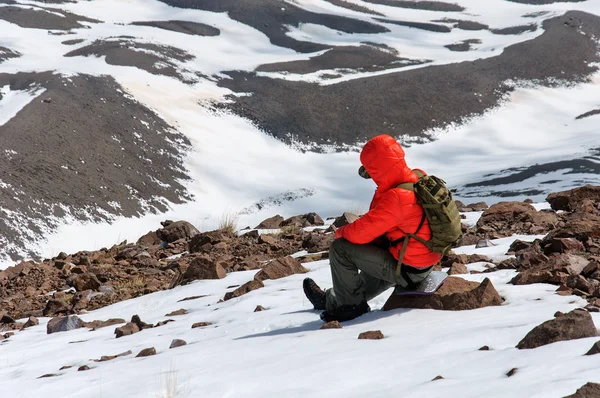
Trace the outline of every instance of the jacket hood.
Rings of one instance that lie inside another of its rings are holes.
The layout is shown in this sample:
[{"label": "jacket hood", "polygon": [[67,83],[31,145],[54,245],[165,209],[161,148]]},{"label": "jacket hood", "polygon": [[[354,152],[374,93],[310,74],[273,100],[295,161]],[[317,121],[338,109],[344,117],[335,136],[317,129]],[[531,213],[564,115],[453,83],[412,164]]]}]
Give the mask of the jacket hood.
[{"label": "jacket hood", "polygon": [[363,148],[360,155],[360,160],[363,166],[374,181],[380,190],[388,190],[402,183],[418,181],[418,177],[407,165],[405,161],[405,153],[401,146],[393,137],[384,134],[375,137],[368,141]]}]

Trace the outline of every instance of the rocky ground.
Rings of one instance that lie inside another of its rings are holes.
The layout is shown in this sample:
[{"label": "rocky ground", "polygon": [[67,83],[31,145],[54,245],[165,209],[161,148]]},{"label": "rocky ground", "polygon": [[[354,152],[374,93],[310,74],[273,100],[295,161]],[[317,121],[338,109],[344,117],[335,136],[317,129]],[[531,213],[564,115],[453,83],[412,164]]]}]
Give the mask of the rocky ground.
[{"label": "rocky ground", "polygon": [[[135,243],[124,243],[93,252],[63,253],[42,262],[23,262],[0,272],[0,314],[4,316],[0,329],[7,331],[23,329],[27,325],[13,320],[25,318],[64,316],[83,313],[121,301],[203,279],[222,279],[227,273],[245,270],[261,270],[253,280],[223,295],[225,301],[262,287],[265,279],[277,279],[306,271],[302,263],[328,258],[328,248],[333,239],[332,229],[314,212],[285,219],[279,215],[266,219],[253,229],[248,228],[237,233],[230,227],[203,233],[186,221],[164,221],[162,227],[143,236]],[[483,211],[475,226],[463,225],[464,236],[458,246],[473,245],[483,247],[494,244],[489,241],[517,234],[546,236],[533,242],[515,241],[507,254],[512,256],[495,264],[483,255],[466,255],[450,253],[442,259],[439,269],[447,268],[450,275],[467,274],[467,264],[483,262],[488,264],[484,273],[507,269],[520,271],[511,283],[516,284],[548,283],[557,285],[557,295],[579,295],[589,301],[586,311],[600,312],[600,187],[587,185],[570,191],[552,194],[547,199],[553,209],[537,211],[532,205],[522,202],[502,202],[489,207],[484,203],[458,204],[462,212]],[[406,308],[429,308],[449,310],[462,310],[502,304],[502,299],[488,280],[478,284],[452,276],[434,296],[397,296],[390,299],[383,309]],[[346,213],[331,222],[339,228],[358,216]]]}]

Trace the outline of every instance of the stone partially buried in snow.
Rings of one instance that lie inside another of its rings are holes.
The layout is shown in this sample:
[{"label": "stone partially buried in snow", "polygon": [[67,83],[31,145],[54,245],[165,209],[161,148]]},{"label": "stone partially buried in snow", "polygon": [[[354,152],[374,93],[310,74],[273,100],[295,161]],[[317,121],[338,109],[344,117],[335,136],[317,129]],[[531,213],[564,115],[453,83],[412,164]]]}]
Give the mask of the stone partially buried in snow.
[{"label": "stone partially buried in snow", "polygon": [[579,389],[573,394],[563,398],[596,398],[600,397],[600,384],[596,383],[589,382],[583,386]]},{"label": "stone partially buried in snow", "polygon": [[223,300],[227,301],[233,298],[239,297],[246,294],[250,292],[264,287],[263,282],[258,280],[253,280],[248,282],[231,292],[226,293]]},{"label": "stone partially buried in snow", "polygon": [[522,349],[528,349],[535,348],[560,341],[570,340],[597,336],[597,331],[590,313],[582,309],[577,309],[565,314],[560,314],[554,319],[545,322],[537,326],[528,333],[518,344],[515,348]]},{"label": "stone partially buried in snow", "polygon": [[376,340],[383,339],[384,337],[383,333],[379,330],[375,330],[377,331],[370,331],[364,332],[359,334],[358,339],[363,339]]},{"label": "stone partially buried in snow", "polygon": [[57,317],[50,320],[47,325],[47,334],[50,334],[59,332],[63,332],[85,327],[85,323],[81,319],[76,316],[69,316],[65,317]]},{"label": "stone partially buried in snow", "polygon": [[468,281],[459,277],[448,277],[444,283],[435,294],[427,295],[397,295],[393,293],[384,305],[383,310],[390,310],[400,308],[413,308],[447,310],[468,310],[492,306],[502,305],[503,301],[491,282],[487,277],[482,283]]}]

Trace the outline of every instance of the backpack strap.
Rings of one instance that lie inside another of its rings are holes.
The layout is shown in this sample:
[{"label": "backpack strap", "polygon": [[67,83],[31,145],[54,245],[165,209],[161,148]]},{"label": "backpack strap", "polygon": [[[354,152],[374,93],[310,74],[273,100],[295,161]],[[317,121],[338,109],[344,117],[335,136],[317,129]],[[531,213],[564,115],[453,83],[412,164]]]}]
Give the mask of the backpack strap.
[{"label": "backpack strap", "polygon": [[403,259],[405,255],[408,245],[410,238],[414,239],[425,245],[427,244],[427,241],[420,237],[416,235],[420,230],[424,224],[426,219],[426,215],[423,211],[423,215],[420,223],[416,231],[410,234],[406,234],[404,238],[398,239],[392,242],[391,241],[391,245],[395,245],[403,241],[403,245],[398,258],[398,263],[396,271],[396,275],[400,276],[402,272]]}]

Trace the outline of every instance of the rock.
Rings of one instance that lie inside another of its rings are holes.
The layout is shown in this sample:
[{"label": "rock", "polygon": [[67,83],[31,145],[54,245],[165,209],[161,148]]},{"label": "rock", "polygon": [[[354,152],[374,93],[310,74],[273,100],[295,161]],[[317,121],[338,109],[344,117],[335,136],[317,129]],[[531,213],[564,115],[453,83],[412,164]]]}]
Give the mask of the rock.
[{"label": "rock", "polygon": [[439,288],[437,292],[431,295],[404,295],[398,296],[393,293],[384,305],[383,310],[390,310],[398,308],[423,308],[443,310],[466,310],[501,305],[503,301],[489,279],[487,278],[481,283],[467,281],[459,277],[448,277],[444,284]]},{"label": "rock", "polygon": [[520,202],[501,202],[493,205],[484,211],[477,223],[478,227],[498,221],[502,222],[518,220],[518,216],[524,213],[533,212],[537,210],[531,205]]},{"label": "rock", "polygon": [[288,257],[279,258],[271,262],[264,267],[255,276],[255,280],[262,281],[270,279],[278,279],[295,274],[300,274],[309,272],[297,259],[288,256]]},{"label": "rock", "polygon": [[85,365],[81,366],[78,369],[78,371],[86,371],[92,369],[89,366]]},{"label": "rock", "polygon": [[65,317],[57,317],[53,318],[48,322],[47,327],[47,334],[57,333],[58,332],[63,332],[85,327],[85,323],[81,319],[76,316],[67,316]]},{"label": "rock", "polygon": [[370,331],[364,332],[359,334],[358,339],[365,339],[376,340],[383,339],[384,337],[383,333],[379,330],[375,331]]},{"label": "rock", "polygon": [[162,239],[160,239],[155,231],[151,231],[139,238],[136,244],[142,246],[151,247],[149,246],[159,245],[162,241]]},{"label": "rock", "polygon": [[545,200],[550,204],[552,209],[557,211],[561,210],[569,212],[579,209],[586,200],[590,200],[595,203],[600,203],[600,186],[585,185],[585,186],[567,191],[550,194]]},{"label": "rock", "polygon": [[506,375],[508,377],[510,377],[516,374],[518,370],[518,368],[514,368],[510,370]]},{"label": "rock", "polygon": [[219,244],[223,242],[228,243],[237,236],[226,230],[216,230],[203,233],[199,234],[193,237],[189,243],[189,249],[190,253],[205,252],[203,251],[210,250],[214,246]]},{"label": "rock", "polygon": [[334,239],[334,234],[323,234],[311,233],[303,240],[302,244],[302,248],[307,250],[310,253],[314,253],[319,252],[328,251],[330,246]]},{"label": "rock", "polygon": [[150,327],[154,327],[154,328],[163,326],[171,322],[175,322],[175,320],[170,319],[166,319],[168,320],[160,321],[158,323]]},{"label": "rock", "polygon": [[517,239],[510,246],[508,252],[518,253],[522,251],[530,248],[533,244],[532,242],[528,242]]},{"label": "rock", "polygon": [[94,331],[101,328],[112,326],[119,324],[125,323],[127,322],[123,319],[119,318],[112,318],[105,321],[98,320],[94,320],[94,321],[86,323],[86,327],[87,327],[91,328],[93,332]]},{"label": "rock", "polygon": [[467,269],[466,265],[458,263],[453,263],[448,272],[449,275],[466,274],[468,273],[468,269]]},{"label": "rock", "polygon": [[347,225],[355,221],[359,218],[358,215],[351,213],[347,212],[344,212],[342,216],[336,218],[332,225],[337,228]]},{"label": "rock", "polygon": [[258,225],[253,229],[276,229],[280,228],[281,224],[283,223],[284,219],[281,215],[277,215],[262,221],[259,225]]},{"label": "rock", "polygon": [[583,218],[576,218],[565,221],[564,225],[551,231],[542,241],[542,245],[545,246],[554,239],[559,238],[573,238],[585,244],[592,238],[596,238],[600,236],[600,216],[592,215],[587,215]]},{"label": "rock", "polygon": [[169,317],[170,316],[178,316],[188,314],[188,311],[185,309],[181,309],[174,311],[165,315],[165,316]]},{"label": "rock", "polygon": [[481,346],[483,347],[479,348],[479,351],[488,351],[490,350],[489,346]]},{"label": "rock", "polygon": [[27,322],[25,323],[24,328],[29,328],[27,327],[35,326],[39,325],[39,320],[35,317],[34,316],[30,316]]},{"label": "rock", "polygon": [[593,337],[597,335],[597,331],[589,312],[580,309],[576,309],[566,314],[559,316],[552,320],[547,321],[537,326],[532,330],[521,340],[517,346],[518,349],[527,349],[534,348],[560,341],[570,340],[589,337]]},{"label": "rock", "polygon": [[47,302],[45,307],[42,312],[43,316],[48,317],[55,316],[61,314],[66,314],[71,310],[64,301],[56,300],[52,299]]},{"label": "rock", "polygon": [[196,322],[198,323],[194,323],[191,328],[193,329],[196,328],[211,326],[213,324],[210,322]]},{"label": "rock", "polygon": [[550,271],[542,271],[529,270],[518,273],[510,282],[515,285],[526,285],[538,283],[545,283],[549,282],[553,275]]},{"label": "rock", "polygon": [[589,382],[579,389],[573,394],[563,398],[596,398],[600,397],[600,384],[596,383]]},{"label": "rock", "polygon": [[103,362],[113,360],[116,358],[125,356],[133,354],[132,353],[131,349],[127,351],[116,355],[103,356],[98,360],[93,360],[96,362]]},{"label": "rock", "polygon": [[323,226],[324,224],[324,220],[317,214],[313,212],[306,214],[303,217],[308,221],[311,226]]},{"label": "rock", "polygon": [[231,292],[226,293],[223,300],[226,301],[246,294],[254,290],[264,287],[263,281],[253,280],[248,282]]},{"label": "rock", "polygon": [[292,226],[298,228],[303,228],[311,226],[311,224],[305,217],[301,215],[296,215],[298,216],[293,216],[285,220],[281,223],[281,227],[285,227]]},{"label": "rock", "polygon": [[322,330],[331,329],[341,329],[342,327],[339,321],[332,321],[322,325],[320,329]]},{"label": "rock", "polygon": [[101,284],[96,275],[89,273],[74,276],[71,282],[71,286],[75,288],[79,292],[87,290],[97,291],[100,288]]},{"label": "rock", "polygon": [[187,342],[184,340],[178,339],[174,339],[171,344],[169,348],[171,348],[170,349],[179,347],[187,345]]},{"label": "rock", "polygon": [[57,257],[57,259],[61,260],[65,260],[69,257],[68,256],[65,252],[60,252]]},{"label": "rock", "polygon": [[594,355],[600,353],[600,341],[597,341],[590,349],[585,355],[587,356],[592,355]]},{"label": "rock", "polygon": [[258,241],[259,244],[267,244],[273,246],[278,246],[278,240],[272,235],[267,234],[263,234],[259,236]]},{"label": "rock", "polygon": [[259,305],[255,308],[254,312],[259,312],[267,310],[263,307],[264,306]]},{"label": "rock", "polygon": [[484,248],[497,246],[494,243],[489,240],[485,239],[481,240],[479,240],[476,245],[475,248]]},{"label": "rock", "polygon": [[432,378],[432,381],[436,381],[444,379],[444,377],[440,375],[436,376],[433,380]]},{"label": "rock", "polygon": [[136,358],[141,357],[146,357],[156,355],[156,351],[154,347],[149,347],[151,348],[146,348],[140,351],[136,357]]},{"label": "rock", "polygon": [[192,261],[187,269],[174,283],[173,287],[188,284],[196,280],[215,279],[223,279],[226,275],[226,271],[220,264],[203,257],[197,257]]},{"label": "rock", "polygon": [[202,298],[207,297],[207,295],[201,295],[197,296],[192,296],[184,298],[185,299],[178,300],[178,302],[194,300]]},{"label": "rock", "polygon": [[141,330],[148,329],[154,327],[150,324],[148,324],[142,321],[138,314],[132,316],[131,321],[131,323],[133,323],[137,325],[140,331]]},{"label": "rock", "polygon": [[467,255],[467,260],[466,264],[470,264],[480,262],[490,262],[490,261],[489,257],[484,255],[478,254]]},{"label": "rock", "polygon": [[118,338],[125,336],[131,335],[139,332],[140,328],[135,323],[131,322],[130,322],[125,325],[121,327],[115,329],[115,333],[117,339]]},{"label": "rock", "polygon": [[553,253],[584,252],[585,248],[583,244],[577,240],[572,238],[553,238],[546,242],[544,248],[544,254],[549,255]]},{"label": "rock", "polygon": [[38,380],[40,378],[46,378],[60,376],[57,374],[45,374],[39,377],[38,376]]},{"label": "rock", "polygon": [[59,371],[69,369],[73,367],[71,366],[62,366],[59,370]]},{"label": "rock", "polygon": [[189,239],[193,238],[200,233],[197,228],[188,222],[184,221],[179,221],[166,224],[163,228],[156,231],[156,234],[158,238],[169,243],[174,242],[180,239]]},{"label": "rock", "polygon": [[474,203],[464,206],[471,209],[473,209],[471,210],[477,212],[479,211],[483,211],[489,208],[489,206],[484,202],[476,202],[478,203]]},{"label": "rock", "polygon": [[8,315],[3,315],[1,319],[0,317],[0,324],[11,324],[16,323],[16,320],[11,317]]}]

